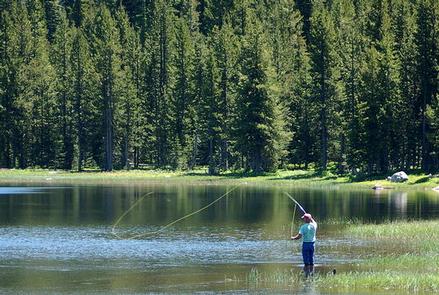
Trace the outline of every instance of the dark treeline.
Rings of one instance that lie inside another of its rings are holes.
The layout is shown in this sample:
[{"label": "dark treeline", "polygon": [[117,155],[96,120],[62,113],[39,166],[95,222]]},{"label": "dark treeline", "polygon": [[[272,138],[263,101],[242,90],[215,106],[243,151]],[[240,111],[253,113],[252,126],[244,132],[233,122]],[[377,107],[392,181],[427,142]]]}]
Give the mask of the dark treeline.
[{"label": "dark treeline", "polygon": [[438,96],[439,35],[439,0],[200,0],[0,0],[0,167],[9,168],[37,167],[79,170],[98,167],[104,170],[136,168],[146,164],[159,168],[190,169],[198,165],[207,165],[211,174],[237,169],[256,172],[273,171],[280,167],[316,167],[323,171],[330,168],[340,173],[385,173],[397,169],[439,171],[439,111]]}]

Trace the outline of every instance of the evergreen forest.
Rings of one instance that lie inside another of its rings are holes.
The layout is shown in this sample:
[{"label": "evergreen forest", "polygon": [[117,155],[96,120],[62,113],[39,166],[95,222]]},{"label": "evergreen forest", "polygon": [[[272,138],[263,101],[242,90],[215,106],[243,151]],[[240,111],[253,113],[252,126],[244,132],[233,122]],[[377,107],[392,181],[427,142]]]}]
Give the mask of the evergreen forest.
[{"label": "evergreen forest", "polygon": [[185,170],[200,166],[208,167],[209,174],[240,170],[257,173],[296,168],[344,173],[382,174],[401,169],[434,173],[439,172],[439,112],[438,89],[439,54],[439,0],[109,0],[0,0],[0,168],[45,168],[70,170],[99,169],[106,171],[147,167]]}]

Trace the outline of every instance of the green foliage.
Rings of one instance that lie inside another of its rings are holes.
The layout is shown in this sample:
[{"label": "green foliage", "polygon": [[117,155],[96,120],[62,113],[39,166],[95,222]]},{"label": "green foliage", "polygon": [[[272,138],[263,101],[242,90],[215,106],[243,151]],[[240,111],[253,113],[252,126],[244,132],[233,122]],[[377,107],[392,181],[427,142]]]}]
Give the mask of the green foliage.
[{"label": "green foliage", "polygon": [[271,59],[265,35],[262,30],[261,24],[256,19],[249,19],[246,28],[247,33],[242,42],[240,61],[240,77],[238,87],[236,131],[238,150],[246,157],[247,163],[245,167],[257,173],[276,170],[278,166],[278,162],[282,155],[288,134],[286,130],[285,110],[284,106],[280,103],[278,93],[278,85],[275,83],[274,74],[271,64]]},{"label": "green foliage", "polygon": [[176,169],[192,169],[197,165],[208,165],[210,174],[223,173],[232,169],[246,169],[258,173],[292,165],[296,167],[318,167],[323,172],[333,163],[332,171],[337,173],[382,174],[401,169],[439,172],[439,155],[437,109],[439,54],[437,41],[439,12],[439,2],[432,0],[314,1],[302,0],[250,1],[175,0],[97,1],[83,0],[49,1],[33,0],[0,0],[0,167],[54,167],[68,170],[99,166],[103,170],[138,168],[144,165]]}]

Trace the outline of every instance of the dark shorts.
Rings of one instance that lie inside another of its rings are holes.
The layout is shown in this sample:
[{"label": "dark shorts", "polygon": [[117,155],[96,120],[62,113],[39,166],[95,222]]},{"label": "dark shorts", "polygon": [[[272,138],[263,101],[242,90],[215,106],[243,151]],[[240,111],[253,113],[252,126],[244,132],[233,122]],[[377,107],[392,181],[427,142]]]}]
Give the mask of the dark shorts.
[{"label": "dark shorts", "polygon": [[303,260],[305,265],[313,265],[314,263],[314,242],[303,242],[302,247],[302,252]]}]

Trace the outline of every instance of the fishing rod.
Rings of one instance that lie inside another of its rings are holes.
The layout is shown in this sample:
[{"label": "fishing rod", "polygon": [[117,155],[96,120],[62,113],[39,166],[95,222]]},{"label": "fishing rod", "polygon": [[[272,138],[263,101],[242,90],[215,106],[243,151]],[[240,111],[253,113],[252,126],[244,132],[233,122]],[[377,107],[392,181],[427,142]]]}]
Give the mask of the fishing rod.
[{"label": "fishing rod", "polygon": [[290,231],[291,237],[293,234],[294,221],[295,217],[296,209],[298,206],[299,208],[303,213],[303,214],[307,214],[306,213],[305,209],[301,206],[299,202],[292,197],[289,193],[285,192],[283,193],[288,196],[295,204],[293,212],[293,216],[291,222],[291,226]]},{"label": "fishing rod", "polygon": [[299,208],[303,213],[304,214],[306,214],[307,213],[303,207],[301,206],[299,202],[292,197],[289,193],[285,192],[283,193],[288,196]]}]

